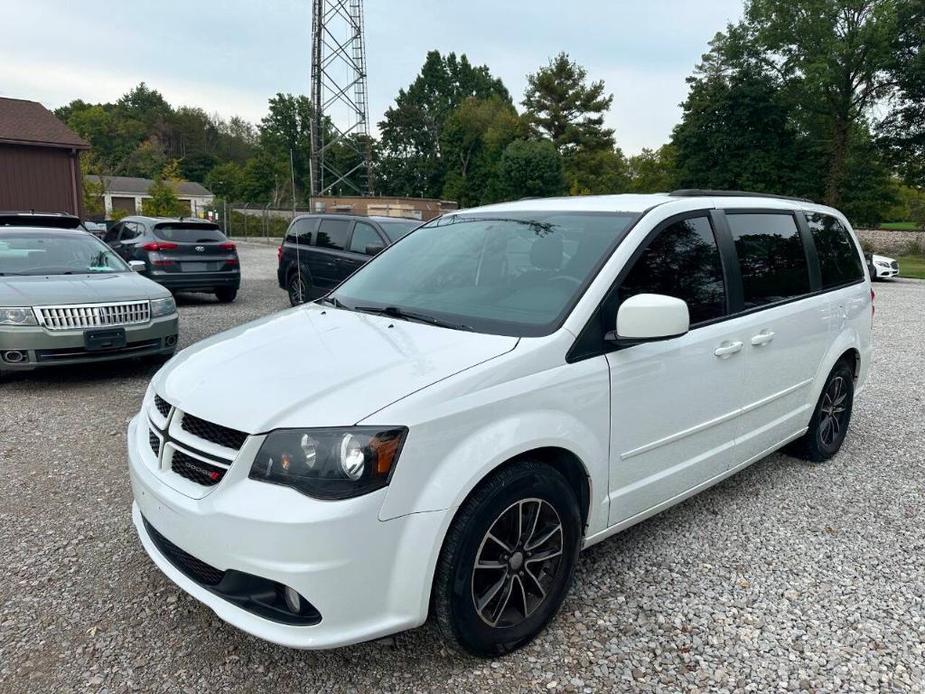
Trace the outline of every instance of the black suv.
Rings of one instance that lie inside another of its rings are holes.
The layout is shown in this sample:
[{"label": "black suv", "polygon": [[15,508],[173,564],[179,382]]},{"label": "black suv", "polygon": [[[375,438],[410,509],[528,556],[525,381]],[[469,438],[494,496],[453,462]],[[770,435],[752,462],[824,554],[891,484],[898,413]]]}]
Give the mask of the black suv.
[{"label": "black suv", "polygon": [[240,266],[235,244],[228,240],[216,224],[196,219],[133,216],[125,218],[111,227],[106,233],[104,241],[126,261],[143,261],[146,265],[144,275],[173,291],[182,291],[214,293],[220,302],[230,302],[235,299],[240,283]]},{"label": "black suv", "polygon": [[322,296],[334,288],[372,257],[407,234],[422,223],[418,220],[383,217],[329,214],[309,214],[294,218],[288,229],[283,243],[278,250],[278,281],[280,287],[288,291],[290,302],[294,305]]}]

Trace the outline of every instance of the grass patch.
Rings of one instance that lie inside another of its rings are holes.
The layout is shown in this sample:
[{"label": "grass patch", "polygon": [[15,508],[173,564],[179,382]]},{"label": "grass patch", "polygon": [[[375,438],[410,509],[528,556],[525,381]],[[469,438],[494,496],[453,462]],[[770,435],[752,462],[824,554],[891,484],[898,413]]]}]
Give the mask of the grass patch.
[{"label": "grass patch", "polygon": [[906,255],[898,258],[900,273],[899,277],[925,279],[925,256],[919,255]]},{"label": "grass patch", "polygon": [[881,224],[880,228],[887,230],[904,231],[918,231],[921,227],[914,222],[890,222]]}]

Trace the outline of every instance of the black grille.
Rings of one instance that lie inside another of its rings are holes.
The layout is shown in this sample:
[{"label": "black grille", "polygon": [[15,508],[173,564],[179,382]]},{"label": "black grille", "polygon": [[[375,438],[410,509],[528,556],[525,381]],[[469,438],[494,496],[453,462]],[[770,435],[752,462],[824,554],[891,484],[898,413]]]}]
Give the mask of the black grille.
[{"label": "black grille", "polygon": [[159,455],[160,449],[160,440],[154,432],[149,430],[149,441],[151,448],[155,455],[155,456]]},{"label": "black grille", "polygon": [[166,418],[168,415],[171,405],[164,400],[159,396],[155,394],[154,400],[155,406],[162,416]]},{"label": "black grille", "polygon": [[895,270],[898,269],[898,262],[894,260],[894,261],[891,262],[891,268]]},{"label": "black grille", "polygon": [[125,355],[138,354],[152,350],[160,349],[162,340],[158,339],[129,343],[120,348],[101,350],[87,350],[82,347],[76,347],[36,350],[36,359],[41,362],[53,362],[79,358],[89,360],[110,358],[114,355]]},{"label": "black grille", "polygon": [[225,468],[211,465],[190,456],[178,450],[174,450],[171,465],[172,471],[181,476],[203,486],[213,486],[220,482],[226,472]]},{"label": "black grille", "polygon": [[236,450],[240,449],[249,434],[209,422],[189,414],[184,414],[182,424],[184,430],[200,438],[222,446]]},{"label": "black grille", "polygon": [[169,541],[150,525],[147,520],[143,519],[144,525],[149,536],[160,552],[164,556],[180,571],[186,576],[200,584],[211,586],[217,586],[225,576],[225,572],[211,566],[194,557]]}]

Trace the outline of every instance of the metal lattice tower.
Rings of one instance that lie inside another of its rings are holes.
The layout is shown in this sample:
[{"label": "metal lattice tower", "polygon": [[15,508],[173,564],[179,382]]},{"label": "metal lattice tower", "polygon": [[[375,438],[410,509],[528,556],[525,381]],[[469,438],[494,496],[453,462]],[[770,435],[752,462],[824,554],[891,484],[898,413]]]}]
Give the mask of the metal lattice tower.
[{"label": "metal lattice tower", "polygon": [[[311,137],[311,186],[313,195],[323,195],[343,190],[352,194],[368,194],[372,192],[371,157],[368,120],[367,83],[362,0],[313,0],[312,13],[311,99],[314,107]],[[331,149],[335,146],[351,155],[352,161],[346,164],[333,161]]]}]

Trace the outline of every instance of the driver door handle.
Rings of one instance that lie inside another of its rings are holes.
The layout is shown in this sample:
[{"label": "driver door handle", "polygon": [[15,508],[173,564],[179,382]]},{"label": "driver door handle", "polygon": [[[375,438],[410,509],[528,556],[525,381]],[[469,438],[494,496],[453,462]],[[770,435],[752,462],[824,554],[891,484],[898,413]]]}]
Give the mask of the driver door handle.
[{"label": "driver door handle", "polygon": [[736,341],[729,343],[725,343],[718,347],[714,351],[714,355],[721,358],[725,358],[734,354],[742,350],[744,344],[740,341]]},{"label": "driver door handle", "polygon": [[760,333],[752,337],[750,341],[752,346],[760,346],[768,344],[774,339],[775,333],[769,330],[762,330]]}]

